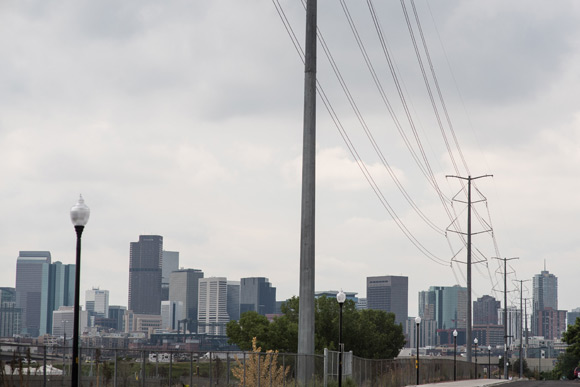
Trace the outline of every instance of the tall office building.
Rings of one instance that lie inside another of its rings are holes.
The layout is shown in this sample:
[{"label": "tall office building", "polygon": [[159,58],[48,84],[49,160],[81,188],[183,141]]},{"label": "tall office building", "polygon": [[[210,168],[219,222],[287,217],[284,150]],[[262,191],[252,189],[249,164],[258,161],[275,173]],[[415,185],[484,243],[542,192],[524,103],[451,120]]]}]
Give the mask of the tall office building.
[{"label": "tall office building", "polygon": [[76,265],[74,264],[64,264],[59,261],[49,264],[49,283],[47,323],[47,332],[52,332],[52,323],[53,314],[52,312],[57,310],[62,306],[73,306],[74,304],[75,271]]},{"label": "tall office building", "polygon": [[[57,336],[65,336],[69,338],[73,338],[74,328],[74,306],[62,306],[57,310],[52,312],[53,316],[53,322],[52,335]],[[81,335],[82,333],[88,325],[88,313],[84,310],[80,310],[79,317],[80,331]]]},{"label": "tall office building", "polygon": [[577,318],[580,317],[580,308],[575,308],[568,312],[567,313],[567,325],[575,325],[576,321]]},{"label": "tall office building", "polygon": [[212,277],[199,279],[198,324],[198,333],[205,333],[209,335],[225,335],[225,331],[226,325],[229,321],[229,317],[227,311],[227,279],[224,277]]},{"label": "tall office building", "polygon": [[467,288],[456,285],[451,287],[445,286],[431,286],[428,291],[423,291],[419,293],[419,308],[420,316],[429,320],[435,320],[437,323],[437,329],[449,330],[450,329],[465,329],[467,325]]},{"label": "tall office building", "polygon": [[190,331],[195,331],[198,314],[198,296],[199,280],[204,277],[204,273],[198,269],[183,269],[174,271],[170,274],[169,297],[169,301],[180,301],[183,305],[183,313],[179,320],[188,319],[188,326]]},{"label": "tall office building", "polygon": [[368,309],[381,310],[395,314],[395,322],[402,325],[404,327],[408,317],[408,277],[404,276],[376,276],[372,277],[367,277],[367,305]]},{"label": "tall office building", "polygon": [[163,243],[163,237],[156,235],[141,235],[138,242],[130,242],[130,251],[129,283],[128,304],[128,308],[136,314],[141,314],[160,315],[161,303],[162,259]]},{"label": "tall office building", "polygon": [[240,279],[240,315],[248,311],[254,311],[261,315],[272,314],[276,312],[276,288],[272,286],[268,278],[262,277],[249,277]]},{"label": "tall office building", "polygon": [[473,302],[473,325],[498,325],[498,311],[501,307],[501,302],[496,300],[493,296],[485,295]]},{"label": "tall office building", "polygon": [[532,334],[540,337],[540,330],[547,330],[541,328],[539,324],[545,324],[545,322],[539,322],[540,312],[547,309],[556,310],[558,309],[558,299],[557,295],[558,289],[558,281],[555,275],[544,269],[541,273],[534,276],[533,279],[533,297]]},{"label": "tall office building", "polygon": [[240,316],[240,281],[227,281],[227,312],[230,320],[235,321],[239,320]]},{"label": "tall office building", "polygon": [[109,319],[113,320],[115,321],[114,326],[113,328],[119,332],[123,332],[124,330],[124,317],[127,310],[128,309],[124,306],[114,305],[110,305],[109,308]]},{"label": "tall office building", "polygon": [[[513,306],[507,307],[507,335],[508,345],[512,344],[515,340],[519,340],[520,336],[522,332],[522,315],[521,310]],[[497,317],[499,325],[504,326],[504,309],[500,307],[497,311]]]},{"label": "tall office building", "polygon": [[22,310],[22,320],[21,333],[32,337],[36,337],[48,333],[48,313],[49,276],[51,257],[50,251],[20,251],[17,261],[16,276],[16,306]]},{"label": "tall office building", "polygon": [[162,301],[169,300],[169,292],[170,274],[175,271],[179,270],[179,252],[171,251],[166,251],[164,250],[162,254]]},{"label": "tall office building", "polygon": [[177,331],[179,328],[179,322],[183,313],[183,303],[180,301],[161,301],[161,306],[162,328],[171,331]]},{"label": "tall office building", "polygon": [[21,316],[21,309],[16,307],[16,292],[15,288],[4,287],[0,287],[0,337],[12,337],[20,332]]},{"label": "tall office building", "polygon": [[544,310],[538,311],[538,329],[537,336],[541,336],[549,340],[558,340],[562,337],[562,333],[566,331],[566,311],[562,310],[554,310],[550,308],[545,308]]},{"label": "tall office building", "polygon": [[85,309],[88,313],[89,317],[100,317],[109,318],[109,290],[102,290],[98,288],[93,288],[85,292]]}]

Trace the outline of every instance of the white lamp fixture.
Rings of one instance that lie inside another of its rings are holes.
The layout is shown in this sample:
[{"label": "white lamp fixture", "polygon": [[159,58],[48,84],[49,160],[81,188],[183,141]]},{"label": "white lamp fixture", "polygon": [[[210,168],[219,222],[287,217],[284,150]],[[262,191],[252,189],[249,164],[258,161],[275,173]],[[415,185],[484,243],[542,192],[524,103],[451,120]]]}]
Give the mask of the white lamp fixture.
[{"label": "white lamp fixture", "polygon": [[90,215],[90,211],[89,207],[85,203],[83,198],[81,194],[78,201],[71,209],[70,212],[71,220],[74,226],[85,226],[89,219]]}]

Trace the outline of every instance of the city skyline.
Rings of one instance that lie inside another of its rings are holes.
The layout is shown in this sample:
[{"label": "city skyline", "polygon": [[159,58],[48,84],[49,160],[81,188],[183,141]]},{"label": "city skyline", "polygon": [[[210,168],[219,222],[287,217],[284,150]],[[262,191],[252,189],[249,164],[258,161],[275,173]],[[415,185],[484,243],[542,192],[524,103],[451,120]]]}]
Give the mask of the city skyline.
[{"label": "city skyline", "polygon": [[[268,277],[275,285],[280,300],[298,294],[304,66],[273,4],[228,2],[212,3],[131,3],[124,6],[82,3],[53,8],[34,0],[7,6],[0,15],[0,46],[4,55],[0,62],[0,104],[3,114],[0,123],[1,199],[0,251],[7,268],[0,273],[0,285],[12,286],[16,271],[13,260],[20,250],[50,250],[55,260],[74,264],[75,236],[68,214],[81,192],[92,214],[83,234],[81,288],[99,287],[111,290],[111,304],[124,305],[127,299],[128,244],[137,234],[163,234],[166,249],[180,252],[181,267],[202,267],[207,275],[236,279],[252,276]],[[445,175],[495,175],[477,182],[474,194],[486,196],[488,204],[479,203],[473,225],[480,231],[493,224],[495,242],[487,232],[473,237],[476,259],[488,262],[474,265],[473,300],[486,294],[501,300],[502,281],[494,257],[520,257],[511,264],[508,286],[515,289],[512,279],[531,279],[544,265],[559,277],[559,309],[576,309],[574,266],[580,253],[574,229],[580,214],[574,195],[580,188],[576,170],[580,145],[577,60],[580,50],[580,15],[578,2],[564,0],[555,5],[545,1],[455,1],[416,4],[446,110],[435,116],[400,4],[384,2],[377,9],[409,109],[405,110],[364,3],[349,5],[376,73],[401,127],[392,120],[338,2],[320,6],[319,28],[384,159],[376,153],[321,48],[318,78],[332,106],[389,206],[376,196],[323,104],[319,103],[317,126],[316,289],[348,289],[363,293],[367,276],[376,274],[408,276],[411,296],[428,284],[465,286],[465,256],[459,237],[446,232],[455,217],[465,231],[465,210],[459,202],[449,204],[463,185]],[[281,5],[299,41],[303,42],[304,11],[301,4],[282,0]],[[409,297],[409,311],[417,310],[415,297]],[[446,122],[447,112],[454,129],[452,134]],[[431,69],[426,57],[422,57],[425,70]],[[263,26],[246,22],[260,18]]]}]

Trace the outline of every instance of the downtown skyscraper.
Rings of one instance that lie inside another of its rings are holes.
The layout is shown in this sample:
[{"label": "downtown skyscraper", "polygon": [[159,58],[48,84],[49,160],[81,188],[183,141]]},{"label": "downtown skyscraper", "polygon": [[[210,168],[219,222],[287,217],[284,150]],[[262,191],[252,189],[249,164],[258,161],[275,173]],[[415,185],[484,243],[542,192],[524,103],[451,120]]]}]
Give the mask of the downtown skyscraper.
[{"label": "downtown skyscraper", "polygon": [[130,242],[130,249],[128,309],[137,314],[160,315],[161,311],[162,287],[162,263],[163,237],[156,235],[141,235],[138,242]]},{"label": "downtown skyscraper", "polygon": [[560,338],[562,333],[566,327],[566,311],[558,311],[558,280],[556,276],[545,269],[533,277],[533,304],[532,327],[532,334],[538,336],[542,336],[548,339],[555,339]]},{"label": "downtown skyscraper", "polygon": [[381,310],[395,314],[395,323],[405,326],[408,316],[408,277],[404,276],[376,276],[372,277],[367,277],[367,309]]},{"label": "downtown skyscraper", "polygon": [[268,278],[262,277],[249,277],[240,279],[240,291],[239,295],[240,309],[240,315],[248,311],[254,311],[261,315],[272,314],[276,312],[276,288],[272,286]]}]

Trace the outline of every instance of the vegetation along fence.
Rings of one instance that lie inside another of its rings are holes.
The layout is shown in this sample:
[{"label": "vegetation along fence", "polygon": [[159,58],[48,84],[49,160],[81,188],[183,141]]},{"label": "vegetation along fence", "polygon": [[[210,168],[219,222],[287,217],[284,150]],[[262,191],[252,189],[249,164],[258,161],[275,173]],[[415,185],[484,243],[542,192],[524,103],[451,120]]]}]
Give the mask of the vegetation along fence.
[{"label": "vegetation along fence", "polygon": [[[314,372],[309,380],[301,381],[297,380],[296,368],[298,355],[272,352],[210,352],[204,353],[177,351],[104,349],[100,348],[83,348],[81,352],[80,372],[81,386],[92,387],[214,386],[218,385],[241,386],[338,386],[338,352],[325,351],[324,355],[315,355],[308,358],[313,366]],[[5,387],[25,386],[30,387],[59,386],[70,387],[71,349],[28,346],[10,346],[2,344],[0,348],[0,386]],[[416,384],[415,359],[371,360],[357,357],[345,352],[343,360],[343,386],[375,386],[398,387]],[[453,380],[453,359],[426,357],[420,359],[420,384]],[[457,380],[473,378],[476,365],[457,360]],[[487,365],[480,364],[477,369],[478,377],[487,377]],[[496,376],[495,366],[492,366],[492,377]]]}]

